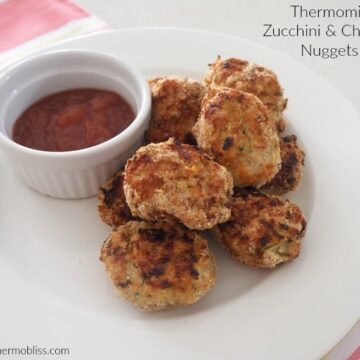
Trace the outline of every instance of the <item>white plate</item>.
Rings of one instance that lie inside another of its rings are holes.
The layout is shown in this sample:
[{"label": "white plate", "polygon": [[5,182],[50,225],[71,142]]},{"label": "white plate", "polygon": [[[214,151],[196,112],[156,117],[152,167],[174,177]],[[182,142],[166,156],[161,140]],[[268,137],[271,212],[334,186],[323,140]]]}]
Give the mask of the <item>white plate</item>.
[{"label": "white plate", "polygon": [[300,189],[290,197],[305,209],[309,224],[300,257],[290,265],[282,266],[271,272],[250,269],[236,263],[216,244],[212,244],[218,262],[218,280],[215,289],[194,306],[156,314],[143,314],[116,296],[99,259],[99,248],[110,230],[98,219],[96,199],[76,201],[50,199],[33,192],[17,180],[0,154],[0,277],[2,292],[0,303],[0,332],[1,346],[31,345],[69,347],[73,359],[258,359],[303,359],[318,358],[337,342],[360,316],[360,299],[359,282],[360,266],[359,207],[360,201],[358,148],[360,128],[360,117],[351,105],[333,88],[312,72],[284,55],[241,39],[218,34],[175,29],[133,29],[89,36],[62,44],[57,48],[85,48],[113,53],[138,66],[146,76],[169,74],[186,75],[201,79],[207,70],[207,65],[218,55],[246,58],[274,69],[284,86],[289,103],[286,115],[291,125],[289,131],[297,134],[307,153],[305,172]]}]

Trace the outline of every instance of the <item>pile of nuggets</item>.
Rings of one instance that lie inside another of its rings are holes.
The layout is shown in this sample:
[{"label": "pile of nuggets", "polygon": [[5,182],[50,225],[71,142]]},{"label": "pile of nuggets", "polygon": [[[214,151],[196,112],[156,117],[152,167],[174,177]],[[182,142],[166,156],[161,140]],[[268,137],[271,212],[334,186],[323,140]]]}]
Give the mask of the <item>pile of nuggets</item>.
[{"label": "pile of nuggets", "polygon": [[202,231],[210,228],[214,236],[235,260],[252,267],[271,269],[282,263],[290,262],[299,255],[301,239],[305,232],[306,223],[303,213],[297,205],[278,196],[296,189],[301,177],[305,154],[299,146],[295,135],[283,136],[287,125],[282,113],[288,104],[276,75],[267,68],[236,58],[222,59],[218,57],[201,83],[197,81],[177,76],[158,77],[148,80],[152,93],[152,115],[146,137],[147,145],[140,148],[121,171],[117,173],[99,190],[99,210],[102,220],[114,229],[102,246],[100,258],[120,295],[143,310],[156,311],[194,303],[214,287],[216,278],[216,262]]}]

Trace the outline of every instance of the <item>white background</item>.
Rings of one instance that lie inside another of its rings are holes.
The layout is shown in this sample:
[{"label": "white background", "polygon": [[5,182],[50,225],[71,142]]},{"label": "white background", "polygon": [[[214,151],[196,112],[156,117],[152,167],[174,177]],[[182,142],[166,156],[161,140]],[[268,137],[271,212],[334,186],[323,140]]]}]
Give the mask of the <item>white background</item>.
[{"label": "white background", "polygon": [[[307,24],[312,25],[330,23],[341,25],[351,21],[360,27],[360,19],[351,20],[341,19],[337,20],[331,19],[294,19],[290,4],[301,4],[308,7],[336,7],[359,7],[360,1],[348,0],[225,0],[160,0],[74,0],[92,13],[105,21],[112,29],[119,28],[154,26],[167,26],[200,29],[221,32],[250,40],[278,50],[298,60],[314,70],[334,86],[354,104],[360,113],[360,56],[325,60],[317,57],[302,57],[300,49],[302,41],[307,44],[311,42],[314,46],[331,47],[342,47],[348,44],[354,47],[360,47],[360,38],[346,39],[340,36],[336,38],[309,39],[285,38],[266,38],[262,36],[265,23],[271,23],[275,26],[293,26],[298,23],[303,26]],[[312,96],[312,83],[298,83],[305,91],[306,96]],[[346,343],[347,353],[353,348],[354,344]],[[344,358],[338,355],[332,359]],[[315,120],[317,114],[313,114]]]},{"label": "white background", "polygon": [[[318,57],[301,57],[301,42],[308,43],[312,42],[314,46],[331,47],[343,47],[348,44],[354,47],[360,47],[360,38],[345,38],[341,36],[334,38],[328,38],[324,36],[320,38],[266,38],[262,36],[265,28],[263,24],[270,23],[276,26],[293,26],[298,23],[302,25],[308,24],[313,25],[331,23],[341,26],[346,23],[355,23],[360,29],[360,19],[294,19],[290,4],[296,4],[311,8],[359,8],[360,2],[352,0],[224,0],[128,0],[77,0],[77,2],[102,19],[112,28],[138,27],[145,26],[167,26],[193,28],[221,32],[251,40],[273,48],[285,53],[307,65],[335,86],[341,93],[347,97],[360,113],[360,56],[325,60]],[[309,91],[307,94],[311,95],[311,84],[298,84]]]}]

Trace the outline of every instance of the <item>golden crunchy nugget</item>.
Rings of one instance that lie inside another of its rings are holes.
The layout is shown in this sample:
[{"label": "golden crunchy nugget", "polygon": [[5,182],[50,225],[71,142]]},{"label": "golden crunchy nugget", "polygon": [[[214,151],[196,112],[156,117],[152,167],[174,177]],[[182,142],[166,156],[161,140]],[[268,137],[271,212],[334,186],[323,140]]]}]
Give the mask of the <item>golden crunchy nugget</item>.
[{"label": "golden crunchy nugget", "polygon": [[296,189],[301,179],[305,158],[305,153],[299,146],[297,143],[297,137],[294,135],[290,135],[280,139],[281,159],[281,166],[280,170],[271,181],[260,188],[260,191],[267,194],[276,194],[280,195]]},{"label": "golden crunchy nugget", "polygon": [[148,130],[147,129],[146,138],[149,143],[153,142],[156,143],[165,141],[174,136],[179,142],[194,144],[195,142],[191,130],[197,119],[200,112],[202,97],[203,99],[204,91],[202,84],[189,78],[184,78],[177,76],[166,76],[164,77],[159,77],[149,80],[152,93],[152,112]]},{"label": "golden crunchy nugget", "polygon": [[119,171],[109,179],[105,185],[101,187],[98,196],[99,203],[98,208],[99,213],[102,220],[107,224],[113,227],[116,227],[124,224],[131,220],[135,220],[136,218],[132,216],[131,212],[126,202],[125,195],[123,189],[123,182],[124,176],[122,171]]},{"label": "golden crunchy nugget", "polygon": [[186,229],[182,226],[168,223],[149,223],[137,221],[131,221],[113,231],[102,246],[100,260],[104,262],[106,269],[114,284],[119,295],[140,308],[147,311],[157,311],[195,303],[214,286],[216,275],[216,266],[214,257],[209,248],[206,239],[197,232]]},{"label": "golden crunchy nugget", "polygon": [[220,242],[224,248],[228,250],[235,259],[245,264],[253,267],[272,268],[283,262],[289,262],[298,256],[300,252],[300,240],[305,233],[306,223],[303,213],[298,206],[288,201],[278,197],[265,195],[258,193],[241,193],[233,198],[232,215],[229,221],[223,224],[220,224],[213,229],[216,237]]},{"label": "golden crunchy nugget", "polygon": [[206,96],[199,119],[193,129],[194,134],[199,147],[231,172],[236,186],[250,186],[259,187],[272,179],[279,170],[281,162],[279,140],[273,121],[269,118],[267,109],[255,95],[224,87],[219,87],[210,89],[210,94]]},{"label": "golden crunchy nugget", "polygon": [[148,220],[177,220],[185,224],[188,228],[201,230],[211,228],[216,224],[226,221],[230,216],[230,206],[233,184],[231,174],[222,166],[212,161],[209,157],[190,145],[180,144],[171,139],[166,142],[148,145],[139,149],[136,153],[127,163],[125,168],[124,189],[127,202],[133,215]]},{"label": "golden crunchy nugget", "polygon": [[209,65],[209,71],[203,81],[206,87],[217,85],[224,86],[251,93],[255,95],[265,104],[269,111],[270,117],[275,123],[278,131],[281,132],[286,128],[286,122],[283,118],[282,113],[285,109],[287,104],[287,99],[284,99],[283,90],[275,73],[265,67],[254,64],[247,61],[235,58],[221,59],[219,55],[214,64]]}]

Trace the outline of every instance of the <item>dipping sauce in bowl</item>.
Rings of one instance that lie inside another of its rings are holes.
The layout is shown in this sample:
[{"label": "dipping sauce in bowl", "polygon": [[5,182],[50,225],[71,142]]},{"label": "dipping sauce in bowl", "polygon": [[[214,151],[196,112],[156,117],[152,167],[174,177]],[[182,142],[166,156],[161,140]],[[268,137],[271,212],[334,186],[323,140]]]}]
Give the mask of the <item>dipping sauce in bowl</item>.
[{"label": "dipping sauce in bowl", "polygon": [[31,188],[43,194],[57,198],[68,199],[86,198],[97,194],[100,187],[110,175],[118,171],[143,143],[145,133],[151,114],[151,93],[147,80],[139,70],[114,55],[102,52],[82,49],[66,49],[44,52],[19,61],[0,73],[0,152],[5,155],[21,180]]},{"label": "dipping sauce in bowl", "polygon": [[56,93],[39,100],[28,108],[15,122],[13,128],[13,140],[17,143],[32,149],[47,151],[72,151],[87,148],[107,141],[120,133],[129,126],[135,118],[135,114],[131,107],[126,100],[115,92],[93,89],[76,89]]}]

